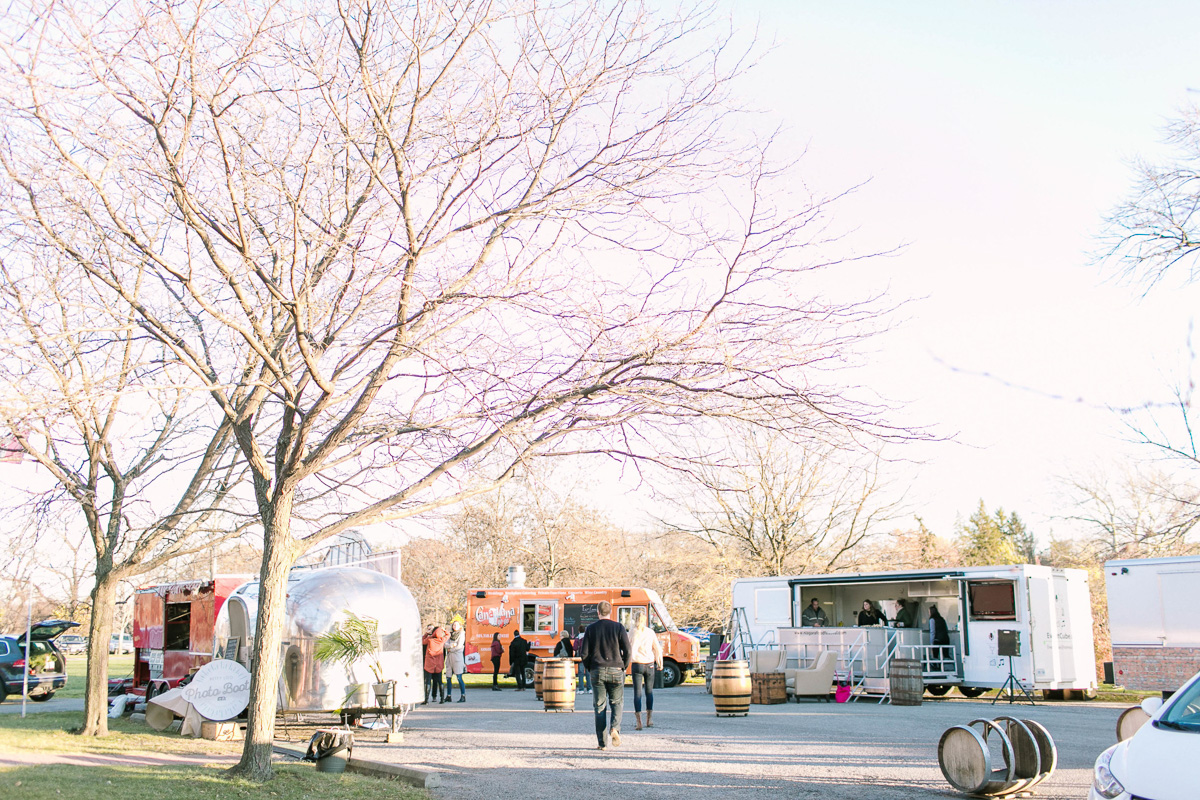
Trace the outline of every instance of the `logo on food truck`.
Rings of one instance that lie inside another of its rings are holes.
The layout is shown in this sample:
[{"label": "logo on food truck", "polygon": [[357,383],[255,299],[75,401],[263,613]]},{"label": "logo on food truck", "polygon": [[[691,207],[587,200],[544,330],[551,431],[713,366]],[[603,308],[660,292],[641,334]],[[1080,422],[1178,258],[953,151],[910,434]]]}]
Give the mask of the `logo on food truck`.
[{"label": "logo on food truck", "polygon": [[505,608],[502,604],[501,606],[490,608],[477,608],[475,612],[475,619],[479,624],[499,628],[505,627],[512,619],[515,615],[516,609]]}]

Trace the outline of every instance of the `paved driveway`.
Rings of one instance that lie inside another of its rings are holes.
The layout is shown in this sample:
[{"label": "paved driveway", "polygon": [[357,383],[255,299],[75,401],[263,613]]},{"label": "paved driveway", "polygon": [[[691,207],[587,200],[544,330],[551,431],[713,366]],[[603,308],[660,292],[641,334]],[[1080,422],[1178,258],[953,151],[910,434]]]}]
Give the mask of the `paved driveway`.
[{"label": "paved driveway", "polygon": [[948,726],[1006,714],[1037,720],[1047,727],[1058,746],[1059,768],[1053,777],[1035,788],[1035,797],[1085,798],[1095,757],[1115,740],[1115,722],[1123,706],[1091,703],[1012,705],[960,700],[927,701],[919,707],[813,703],[752,706],[749,717],[715,717],[711,698],[700,685],[656,691],[655,728],[633,731],[632,690],[627,686],[622,747],[596,752],[590,695],[577,695],[576,713],[545,713],[532,692],[473,690],[467,703],[420,707],[405,719],[405,742],[392,745],[358,742],[354,757],[441,771],[442,784],[433,795],[460,800],[507,798],[693,798],[697,797],[893,799],[962,797],[945,782],[937,765],[937,741]]}]

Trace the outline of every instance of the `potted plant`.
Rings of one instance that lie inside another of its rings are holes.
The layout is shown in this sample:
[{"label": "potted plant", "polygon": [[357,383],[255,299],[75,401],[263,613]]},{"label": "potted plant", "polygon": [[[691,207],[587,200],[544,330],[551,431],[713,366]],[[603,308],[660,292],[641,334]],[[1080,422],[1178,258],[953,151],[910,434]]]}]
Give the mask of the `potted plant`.
[{"label": "potted plant", "polygon": [[[314,656],[318,661],[340,663],[348,667],[361,660],[366,661],[375,678],[373,689],[380,704],[386,703],[391,691],[392,682],[384,679],[381,661],[377,620],[357,616],[347,610],[345,619],[330,631],[320,634],[315,641]],[[356,694],[359,686],[350,686],[347,700]]]}]

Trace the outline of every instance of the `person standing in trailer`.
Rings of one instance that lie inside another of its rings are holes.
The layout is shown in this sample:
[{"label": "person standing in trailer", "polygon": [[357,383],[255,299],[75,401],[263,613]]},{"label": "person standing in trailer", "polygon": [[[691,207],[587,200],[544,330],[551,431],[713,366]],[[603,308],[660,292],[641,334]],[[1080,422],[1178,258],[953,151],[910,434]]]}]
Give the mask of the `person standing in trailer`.
[{"label": "person standing in trailer", "polygon": [[864,600],[862,606],[862,610],[859,611],[857,618],[857,626],[875,626],[881,623],[880,618],[870,600]]},{"label": "person standing in trailer", "polygon": [[[600,619],[588,626],[584,635],[580,656],[591,673],[596,732],[599,750],[605,750],[610,742],[615,748],[620,746],[620,724],[623,707],[623,696],[625,675],[631,663],[632,649],[628,633],[624,626],[610,619],[612,604],[606,600],[597,604]],[[607,713],[611,708],[611,720]]]},{"label": "person standing in trailer", "polygon": [[465,685],[463,675],[465,668],[465,633],[462,623],[458,618],[452,622],[450,634],[445,646],[446,658],[446,673],[445,677],[446,689],[445,697],[441,702],[449,702],[453,687],[451,681],[456,676],[460,695],[458,702],[465,702]]},{"label": "person standing in trailer", "polygon": [[896,601],[899,607],[894,619],[895,627],[908,628],[913,628],[918,627],[917,618],[917,607],[915,603],[910,603],[904,598],[900,598]]},{"label": "person standing in trailer", "polygon": [[801,623],[802,627],[824,627],[828,625],[828,619],[826,614],[820,606],[819,600],[814,597],[811,601],[809,606],[805,608],[801,616]]},{"label": "person standing in trailer", "polygon": [[[950,640],[947,625],[935,604],[930,604],[928,626],[931,645],[950,645]],[[935,670],[946,671],[945,661],[949,659],[949,653],[948,648],[934,646],[931,650],[931,658],[936,663]]]},{"label": "person standing in trailer", "polygon": [[632,679],[634,694],[635,718],[635,730],[642,730],[641,710],[643,686],[646,700],[646,727],[652,727],[653,694],[656,672],[662,669],[663,657],[661,645],[656,634],[647,626],[644,612],[636,612],[635,617],[635,626],[632,638]]}]

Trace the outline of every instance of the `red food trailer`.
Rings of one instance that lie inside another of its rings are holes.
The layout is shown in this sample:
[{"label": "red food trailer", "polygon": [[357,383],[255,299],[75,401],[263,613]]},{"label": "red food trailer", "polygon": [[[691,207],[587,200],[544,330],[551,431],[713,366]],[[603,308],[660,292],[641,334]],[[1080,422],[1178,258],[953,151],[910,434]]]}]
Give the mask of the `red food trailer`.
[{"label": "red food trailer", "polygon": [[179,684],[190,672],[213,660],[215,647],[214,632],[216,617],[230,594],[251,578],[244,576],[220,576],[211,580],[194,580],[143,587],[135,593],[133,626],[134,668],[132,693],[150,698]]}]

